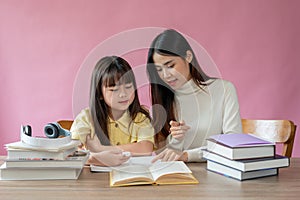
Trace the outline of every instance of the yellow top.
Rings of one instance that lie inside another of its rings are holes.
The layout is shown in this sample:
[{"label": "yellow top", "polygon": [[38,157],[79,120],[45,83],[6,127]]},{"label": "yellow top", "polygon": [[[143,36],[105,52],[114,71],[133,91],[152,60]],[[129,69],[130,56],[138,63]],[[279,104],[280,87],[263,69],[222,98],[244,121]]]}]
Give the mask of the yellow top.
[{"label": "yellow top", "polygon": [[[130,123],[132,120],[128,111],[122,115],[120,119],[116,120],[109,118],[108,127],[108,133],[111,145],[120,145],[138,142],[146,140],[152,142],[154,145],[154,130],[151,124],[149,119],[142,113],[138,113],[134,121]],[[72,134],[72,139],[79,139],[84,145],[86,142],[86,136],[90,134],[92,139],[95,134],[95,130],[89,108],[85,108],[77,116],[74,121],[70,130]]]}]

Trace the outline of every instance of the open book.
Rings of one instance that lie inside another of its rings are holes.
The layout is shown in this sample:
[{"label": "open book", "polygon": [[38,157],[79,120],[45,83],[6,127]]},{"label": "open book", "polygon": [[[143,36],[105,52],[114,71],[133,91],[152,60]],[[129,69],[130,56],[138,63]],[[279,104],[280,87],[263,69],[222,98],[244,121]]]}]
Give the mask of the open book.
[{"label": "open book", "polygon": [[199,183],[197,179],[193,176],[191,171],[184,162],[180,161],[166,162],[162,162],[158,161],[153,164],[149,166],[149,165],[130,164],[125,166],[113,169],[110,173],[110,186],[112,187],[121,186],[140,185],[153,184],[151,185],[170,184],[195,184]]}]

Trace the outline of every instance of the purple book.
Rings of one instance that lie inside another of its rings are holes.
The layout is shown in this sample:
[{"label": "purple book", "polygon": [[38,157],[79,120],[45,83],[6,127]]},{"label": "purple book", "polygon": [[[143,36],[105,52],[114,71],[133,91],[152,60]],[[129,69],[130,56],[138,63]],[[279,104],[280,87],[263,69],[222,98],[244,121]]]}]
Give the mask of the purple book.
[{"label": "purple book", "polygon": [[220,134],[211,136],[210,139],[212,139],[216,141],[218,143],[220,143],[230,147],[238,147],[257,146],[273,145],[275,144],[271,142],[257,137],[252,134],[238,133],[231,133],[229,134]]}]

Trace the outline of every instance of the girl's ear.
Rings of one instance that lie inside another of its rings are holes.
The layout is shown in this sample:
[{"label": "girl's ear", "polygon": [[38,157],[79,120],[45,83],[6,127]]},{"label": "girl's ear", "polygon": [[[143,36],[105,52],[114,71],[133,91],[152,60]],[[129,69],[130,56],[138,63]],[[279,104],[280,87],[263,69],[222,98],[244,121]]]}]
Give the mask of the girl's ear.
[{"label": "girl's ear", "polygon": [[193,55],[191,51],[189,50],[187,50],[186,53],[186,60],[188,63],[192,63],[191,62],[193,59]]},{"label": "girl's ear", "polygon": [[101,101],[104,100],[103,94],[101,94],[99,98]]}]

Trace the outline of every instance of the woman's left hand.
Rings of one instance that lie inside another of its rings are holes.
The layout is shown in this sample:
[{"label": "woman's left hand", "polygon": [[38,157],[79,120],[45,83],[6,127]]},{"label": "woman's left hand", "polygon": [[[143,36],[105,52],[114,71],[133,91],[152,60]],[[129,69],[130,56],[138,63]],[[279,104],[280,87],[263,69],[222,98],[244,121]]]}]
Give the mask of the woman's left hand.
[{"label": "woman's left hand", "polygon": [[152,161],[152,163],[156,162],[157,160],[166,161],[176,161],[178,160],[186,162],[188,161],[188,157],[186,152],[182,152],[167,148],[166,149],[156,156]]},{"label": "woman's left hand", "polygon": [[184,137],[186,133],[190,128],[190,127],[186,125],[184,121],[179,122],[175,121],[171,120],[173,121],[169,121],[171,122],[169,123],[171,127],[170,128],[170,133],[172,136],[173,137],[177,139],[182,140]]}]

